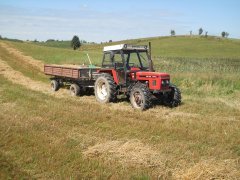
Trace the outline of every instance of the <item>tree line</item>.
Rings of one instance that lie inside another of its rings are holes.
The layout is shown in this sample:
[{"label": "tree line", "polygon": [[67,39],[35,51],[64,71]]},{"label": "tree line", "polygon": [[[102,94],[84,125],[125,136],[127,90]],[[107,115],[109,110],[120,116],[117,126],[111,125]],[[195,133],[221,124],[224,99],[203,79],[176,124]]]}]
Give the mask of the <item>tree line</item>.
[{"label": "tree line", "polygon": [[[220,35],[220,36],[224,38],[228,38],[230,34],[228,32],[224,31],[222,31]],[[202,36],[204,32],[203,28],[199,28],[198,31],[198,35],[201,36]],[[175,36],[176,34],[175,30],[171,29],[173,30],[170,30],[170,34],[171,36]],[[204,36],[207,37],[208,37],[208,31],[205,31],[205,32]],[[191,30],[192,31],[188,31],[190,32],[190,36],[191,36],[193,35],[193,31]]]}]

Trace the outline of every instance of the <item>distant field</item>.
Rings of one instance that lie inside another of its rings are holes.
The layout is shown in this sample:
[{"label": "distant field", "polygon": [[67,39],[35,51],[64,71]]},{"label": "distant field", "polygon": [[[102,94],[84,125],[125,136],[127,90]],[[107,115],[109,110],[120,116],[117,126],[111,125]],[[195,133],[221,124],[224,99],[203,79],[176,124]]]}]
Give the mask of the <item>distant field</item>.
[{"label": "distant field", "polygon": [[[131,40],[122,41],[110,43],[98,44],[86,44],[82,46],[80,50],[81,55],[81,51],[97,52],[101,52],[104,46],[124,43],[135,44],[147,44],[150,40],[152,43],[152,51],[153,57],[174,57],[209,58],[239,58],[240,56],[239,47],[240,49],[240,40],[223,39],[214,37],[209,37],[207,38],[194,36],[192,37],[167,37],[151,38]],[[18,48],[23,49],[25,53],[30,55],[34,57],[38,55],[36,51],[34,51],[34,47],[36,48],[39,46],[33,46],[36,45],[41,44],[41,46],[61,48],[70,49],[70,41],[54,41],[56,42],[42,43],[14,43]],[[61,49],[59,49],[58,53],[63,52],[61,53],[68,52]],[[97,62],[100,60],[92,58]],[[46,57],[48,57],[48,52],[46,52]],[[40,50],[44,51],[44,47]],[[73,55],[69,57],[71,58]]]},{"label": "distant field", "polygon": [[94,96],[70,97],[67,89],[62,89],[56,93],[49,92],[49,78],[43,74],[41,70],[43,63],[68,64],[68,63],[79,64],[88,63],[86,52],[91,56],[93,63],[100,66],[102,55],[102,46],[113,44],[109,43],[101,45],[87,45],[76,51],[55,45],[52,47],[27,43],[0,41],[0,179],[159,179],[239,179],[240,173],[240,41],[214,38],[184,37],[163,37],[124,41],[119,43],[147,44],[150,39],[153,47],[153,57],[156,70],[170,72],[173,83],[177,84],[182,91],[183,101],[182,105],[173,109],[161,106],[157,106],[145,112],[139,112],[132,109],[128,101],[120,100],[116,103],[112,103],[104,105],[97,103]]},{"label": "distant field", "polygon": [[41,46],[52,47],[63,48],[70,49],[71,47],[71,41],[61,41],[55,40],[55,41],[39,42],[32,42],[33,44]]}]

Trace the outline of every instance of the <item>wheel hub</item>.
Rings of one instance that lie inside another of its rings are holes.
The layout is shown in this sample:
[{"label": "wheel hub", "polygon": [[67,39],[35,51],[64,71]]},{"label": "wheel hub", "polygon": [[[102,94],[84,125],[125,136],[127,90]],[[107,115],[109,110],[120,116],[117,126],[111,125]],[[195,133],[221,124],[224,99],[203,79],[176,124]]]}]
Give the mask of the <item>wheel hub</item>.
[{"label": "wheel hub", "polygon": [[139,92],[135,92],[137,93],[134,93],[134,99],[137,105],[140,107],[142,103],[143,103],[141,94]]},{"label": "wheel hub", "polygon": [[102,100],[106,99],[107,95],[108,95],[107,88],[106,84],[103,82],[101,83],[99,83],[99,85],[97,89],[98,97]]}]

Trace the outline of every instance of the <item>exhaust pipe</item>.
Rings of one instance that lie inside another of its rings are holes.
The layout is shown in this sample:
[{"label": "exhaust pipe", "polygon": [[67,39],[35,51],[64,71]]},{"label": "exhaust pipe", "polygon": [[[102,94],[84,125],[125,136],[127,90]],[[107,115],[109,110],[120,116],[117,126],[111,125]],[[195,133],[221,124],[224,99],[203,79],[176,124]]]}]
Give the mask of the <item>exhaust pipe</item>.
[{"label": "exhaust pipe", "polygon": [[152,52],[151,47],[151,42],[149,42],[149,53],[148,51],[149,55],[149,59],[148,57],[149,61],[149,71],[154,72],[155,70],[153,68],[152,55],[152,54],[151,50]]},{"label": "exhaust pipe", "polygon": [[149,42],[149,53],[150,59],[152,59],[151,52],[151,42]]}]

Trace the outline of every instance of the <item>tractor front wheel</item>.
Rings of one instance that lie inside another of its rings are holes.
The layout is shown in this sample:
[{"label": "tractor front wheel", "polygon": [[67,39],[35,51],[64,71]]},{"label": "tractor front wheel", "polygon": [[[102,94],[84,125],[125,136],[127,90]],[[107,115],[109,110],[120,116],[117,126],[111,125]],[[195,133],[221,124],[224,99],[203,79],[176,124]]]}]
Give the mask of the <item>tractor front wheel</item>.
[{"label": "tractor front wheel", "polygon": [[102,103],[106,103],[113,102],[116,100],[117,96],[117,91],[116,89],[117,87],[114,81],[112,76],[111,75],[107,73],[102,73],[97,79],[95,83],[94,89],[95,95],[96,98],[98,102]]},{"label": "tractor front wheel", "polygon": [[164,104],[170,107],[176,107],[180,105],[181,103],[181,92],[179,88],[178,88],[174,85],[170,85],[171,91],[165,96],[164,100]]},{"label": "tractor front wheel", "polygon": [[133,108],[141,110],[145,110],[151,107],[152,103],[151,98],[151,94],[148,88],[145,84],[140,83],[136,83],[138,84],[134,85],[130,93],[130,101]]}]

